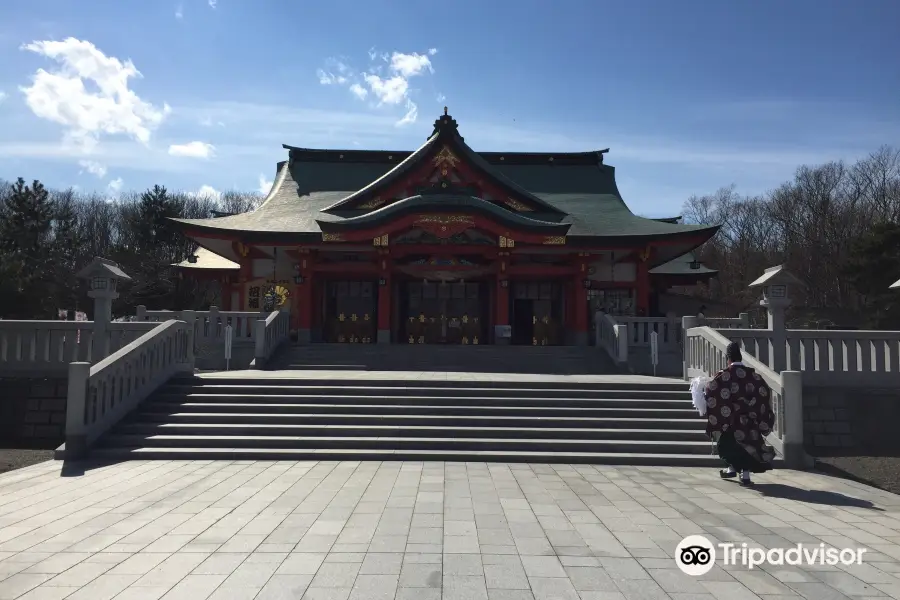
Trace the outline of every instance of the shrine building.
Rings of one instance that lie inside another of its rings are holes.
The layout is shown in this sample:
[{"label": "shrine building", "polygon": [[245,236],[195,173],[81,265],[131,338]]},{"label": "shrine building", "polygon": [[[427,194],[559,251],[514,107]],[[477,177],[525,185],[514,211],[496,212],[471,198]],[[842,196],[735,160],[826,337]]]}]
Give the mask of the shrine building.
[{"label": "shrine building", "polygon": [[636,317],[659,314],[658,295],[673,286],[689,286],[716,274],[697,262],[690,252],[714,236],[719,227],[681,224],[678,218],[652,219],[633,215],[617,190],[614,167],[604,164],[606,150],[574,153],[526,153],[476,152],[467,145],[446,108],[426,142],[414,152],[304,149],[285,145],[289,159],[278,164],[277,177],[261,206],[252,212],[206,219],[176,219],[177,227],[200,246],[196,256],[178,265],[192,276],[211,278],[220,283],[222,310],[262,310],[266,293],[274,290],[277,305],[291,313],[292,330],[299,342],[342,343],[587,345],[593,315],[598,309]]}]

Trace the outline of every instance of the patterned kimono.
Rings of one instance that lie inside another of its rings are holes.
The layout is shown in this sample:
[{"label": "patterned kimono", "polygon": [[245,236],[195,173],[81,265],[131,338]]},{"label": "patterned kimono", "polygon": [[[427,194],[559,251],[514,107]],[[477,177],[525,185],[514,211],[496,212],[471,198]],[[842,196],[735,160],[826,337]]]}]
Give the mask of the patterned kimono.
[{"label": "patterned kimono", "polygon": [[719,372],[706,388],[707,414],[707,434],[716,441],[720,456],[731,466],[738,470],[748,469],[754,472],[762,472],[771,468],[771,461],[774,457],[774,450],[764,442],[764,437],[770,433],[774,425],[775,416],[771,408],[770,391],[764,380],[751,368],[739,363],[735,363]]}]

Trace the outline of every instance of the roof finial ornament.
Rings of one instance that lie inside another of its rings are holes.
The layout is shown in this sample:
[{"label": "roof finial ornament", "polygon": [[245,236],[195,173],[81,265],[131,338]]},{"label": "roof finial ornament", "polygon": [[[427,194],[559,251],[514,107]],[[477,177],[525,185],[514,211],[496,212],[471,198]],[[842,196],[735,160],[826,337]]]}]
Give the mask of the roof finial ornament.
[{"label": "roof finial ornament", "polygon": [[[448,114],[448,107],[444,105],[444,113],[435,121],[432,136],[442,132],[452,135],[459,135],[457,129],[458,125],[455,119]],[[460,135],[460,140],[464,139]]]}]

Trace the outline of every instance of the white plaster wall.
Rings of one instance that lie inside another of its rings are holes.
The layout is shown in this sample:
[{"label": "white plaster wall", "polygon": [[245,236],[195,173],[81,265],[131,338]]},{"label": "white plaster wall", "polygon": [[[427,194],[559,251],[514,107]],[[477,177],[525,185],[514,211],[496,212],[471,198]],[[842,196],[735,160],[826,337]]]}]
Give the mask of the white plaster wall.
[{"label": "white plaster wall", "polygon": [[594,262],[590,265],[594,272],[590,275],[590,279],[600,282],[633,282],[636,278],[636,264],[630,263]]}]

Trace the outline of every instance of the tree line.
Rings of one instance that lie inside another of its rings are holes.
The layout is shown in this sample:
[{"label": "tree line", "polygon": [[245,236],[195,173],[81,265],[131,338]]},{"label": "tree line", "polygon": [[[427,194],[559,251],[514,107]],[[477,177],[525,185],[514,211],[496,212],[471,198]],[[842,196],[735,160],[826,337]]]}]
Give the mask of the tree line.
[{"label": "tree line", "polygon": [[900,148],[884,147],[851,165],[841,161],[797,168],[793,178],[768,193],[757,196],[741,196],[732,185],[712,194],[692,197],[685,203],[683,214],[687,222],[723,225],[716,237],[698,250],[698,258],[708,266],[719,270],[718,278],[695,290],[700,296],[729,305],[734,311],[758,308],[759,293],[748,290],[747,286],[768,267],[783,264],[807,285],[791,312],[794,326],[822,326],[900,329],[900,290],[890,290],[889,286],[900,278]]},{"label": "tree line", "polygon": [[[761,196],[741,196],[733,186],[686,200],[683,214],[687,222],[723,225],[717,236],[697,251],[699,260],[720,272],[717,278],[690,291],[704,299],[729,306],[732,312],[758,308],[759,295],[746,287],[768,267],[783,264],[807,284],[792,313],[795,326],[851,326],[900,329],[900,291],[887,288],[900,277],[900,150],[885,146],[857,163],[834,162],[798,168],[793,179]],[[0,181],[0,317],[7,319],[55,318],[60,309],[91,311],[85,285],[74,275],[96,255],[116,260],[134,280],[122,289],[114,310],[118,315],[131,314],[139,303],[154,308],[203,308],[208,301],[201,282],[179,278],[171,265],[189,257],[195,246],[171,227],[168,217],[205,218],[220,213],[242,213],[257,207],[263,198],[259,193],[226,192],[219,198],[170,191],[158,185],[141,193],[126,193],[114,200],[99,194],[85,194],[72,189],[58,191],[45,188],[38,180],[29,185],[22,178],[12,183]]]},{"label": "tree line", "polygon": [[170,265],[183,261],[194,252],[195,245],[172,228],[168,218],[207,218],[222,213],[246,212],[258,206],[262,199],[259,193],[224,192],[219,198],[172,191],[158,185],[141,193],[125,193],[115,199],[94,193],[85,194],[72,189],[52,191],[36,180],[29,185],[21,178],[12,183],[0,181],[0,319],[56,319],[60,310],[84,311],[91,315],[93,301],[87,297],[87,285],[75,276],[95,255],[116,261],[134,281],[119,287],[120,297],[114,305],[114,315],[132,315],[137,305],[144,304],[152,308],[202,308],[206,296],[203,282],[177,278],[178,272]]}]

